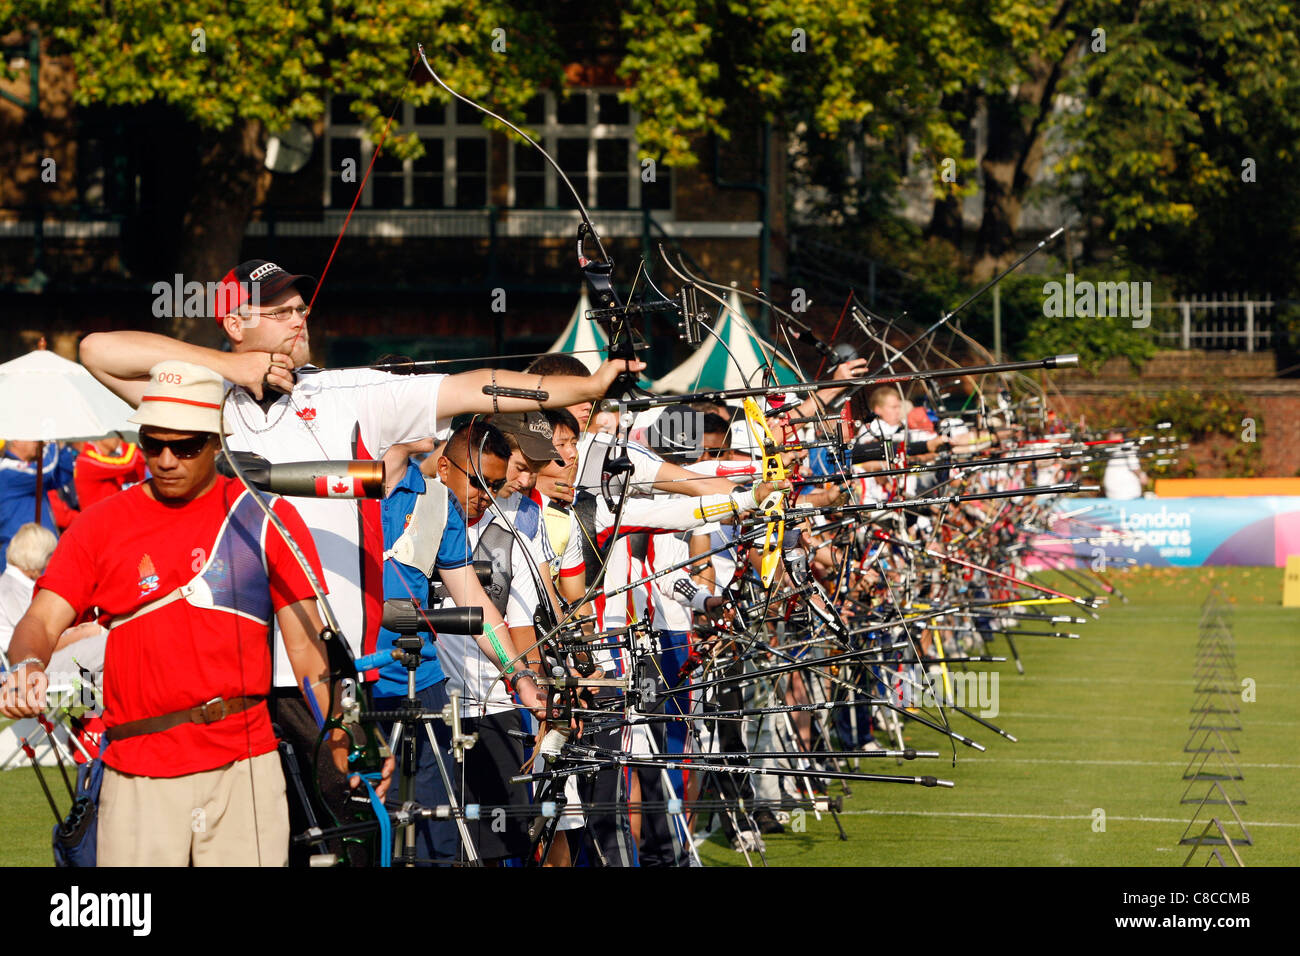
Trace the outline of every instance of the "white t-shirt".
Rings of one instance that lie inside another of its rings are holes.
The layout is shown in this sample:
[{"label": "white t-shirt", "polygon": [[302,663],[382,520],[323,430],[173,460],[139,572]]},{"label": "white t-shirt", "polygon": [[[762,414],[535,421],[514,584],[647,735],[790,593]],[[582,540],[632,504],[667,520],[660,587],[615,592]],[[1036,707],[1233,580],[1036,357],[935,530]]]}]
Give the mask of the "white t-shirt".
[{"label": "white t-shirt", "polygon": [[[276,463],[310,460],[380,459],[391,445],[436,435],[450,424],[437,418],[437,397],[444,375],[396,375],[369,369],[302,372],[291,396],[281,396],[265,413],[246,389],[235,388],[224,408],[230,449],[256,453]],[[324,584],[341,629],[355,656],[374,651],[383,604],[383,534],[379,501],[293,497],[292,502],[310,530],[324,570]],[[281,641],[277,635],[274,666],[275,686],[289,687],[296,683]]]},{"label": "white t-shirt", "polygon": [[[860,433],[868,441],[880,441],[887,440],[897,445],[915,441],[926,440],[935,437],[933,433],[907,429],[905,424],[891,426],[878,417],[869,422]],[[897,498],[909,498],[917,496],[918,474],[902,476],[893,476],[875,480],[878,495],[872,496],[879,500],[883,500],[891,489],[895,491]],[[896,467],[894,463],[886,461],[884,470],[891,470]]]},{"label": "white t-shirt", "polygon": [[[714,571],[715,586],[712,593],[717,594],[734,580],[738,573],[737,553],[733,548],[714,553],[709,559]],[[713,550],[733,542],[736,536],[735,526],[716,523],[709,523],[694,533],[708,536],[708,550]]]},{"label": "white t-shirt", "polygon": [[[656,630],[677,632],[690,631],[692,623],[690,610],[683,605],[673,589],[677,576],[670,574],[655,580],[649,593],[652,609],[652,619]],[[652,549],[647,570],[648,574],[676,564],[689,558],[689,548],[688,539],[692,532],[654,534],[652,541]],[[684,570],[678,573],[682,576],[689,576]]]},{"label": "white t-shirt", "polygon": [[[500,662],[486,658],[472,635],[439,633],[438,638],[439,659],[449,679],[447,689],[459,689],[470,716],[501,713],[513,709],[513,703],[500,679]],[[509,628],[530,627],[534,622],[534,614],[539,602],[537,587],[518,540],[510,536],[510,581],[505,618]],[[517,524],[522,495],[517,493],[505,499],[497,499],[508,519],[489,511],[477,522],[467,527],[467,542],[471,549],[476,549],[484,531],[492,525],[505,529]],[[550,551],[539,509],[538,534],[530,535],[519,529],[543,575],[549,573],[545,565]],[[448,608],[457,606],[448,598],[441,606]]]},{"label": "white t-shirt", "polygon": [[9,563],[0,576],[0,652],[7,656],[15,626],[27,611],[31,604],[35,582],[14,565]]}]

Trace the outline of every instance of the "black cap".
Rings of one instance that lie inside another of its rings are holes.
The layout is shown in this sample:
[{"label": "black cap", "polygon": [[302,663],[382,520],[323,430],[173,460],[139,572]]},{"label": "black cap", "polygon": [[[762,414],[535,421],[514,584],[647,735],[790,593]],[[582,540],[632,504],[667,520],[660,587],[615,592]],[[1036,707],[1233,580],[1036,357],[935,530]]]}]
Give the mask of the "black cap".
[{"label": "black cap", "polygon": [[521,450],[525,456],[534,461],[544,461],[551,460],[560,462],[564,460],[553,444],[553,429],[547,417],[540,412],[532,411],[525,413],[511,413],[493,415],[489,422],[504,433],[512,436],[517,440]]}]

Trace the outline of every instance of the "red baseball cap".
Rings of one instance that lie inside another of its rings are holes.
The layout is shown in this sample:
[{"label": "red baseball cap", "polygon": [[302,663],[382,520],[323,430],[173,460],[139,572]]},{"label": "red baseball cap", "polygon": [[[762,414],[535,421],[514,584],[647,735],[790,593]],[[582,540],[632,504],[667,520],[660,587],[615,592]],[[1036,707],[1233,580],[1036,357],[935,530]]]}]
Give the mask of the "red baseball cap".
[{"label": "red baseball cap", "polygon": [[241,263],[224,276],[216,296],[214,316],[219,324],[226,315],[236,311],[242,305],[251,302],[269,301],[290,286],[305,282],[306,290],[300,288],[299,292],[308,291],[316,285],[316,278],[309,275],[292,275],[275,263],[260,258]]}]

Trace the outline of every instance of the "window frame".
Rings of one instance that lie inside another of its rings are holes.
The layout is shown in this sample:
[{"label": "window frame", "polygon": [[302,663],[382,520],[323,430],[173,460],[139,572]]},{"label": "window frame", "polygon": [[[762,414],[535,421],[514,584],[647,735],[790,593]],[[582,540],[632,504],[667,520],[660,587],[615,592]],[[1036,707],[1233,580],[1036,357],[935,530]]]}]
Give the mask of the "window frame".
[{"label": "window frame", "polygon": [[[587,140],[586,193],[582,198],[588,210],[606,212],[639,212],[641,208],[641,160],[636,132],[639,116],[630,106],[626,124],[597,123],[599,96],[619,93],[621,88],[597,86],[564,91],[571,96],[585,96],[585,124],[560,124],[557,118],[560,97],[552,90],[543,91],[543,118],[541,124],[528,124],[537,134],[534,138],[551,157],[557,157],[559,139],[583,139]],[[625,138],[629,142],[627,173],[628,180],[628,205],[624,208],[600,207],[596,205],[599,178],[611,178],[610,171],[600,172],[597,167],[597,141]],[[507,201],[509,208],[524,211],[566,208],[571,195],[549,162],[543,165],[543,203],[541,207],[518,207],[517,202],[516,175],[516,150],[533,148],[513,137],[506,152]],[[672,219],[675,211],[675,192],[669,179],[669,206],[651,211],[660,218]],[[672,170],[664,170],[671,178]]]},{"label": "window frame", "polygon": [[[437,209],[420,211],[454,212],[463,208],[480,209],[490,205],[493,165],[491,132],[480,123],[467,124],[457,122],[457,101],[445,104],[447,122],[437,125],[415,123],[415,105],[408,102],[402,104],[400,121],[403,131],[414,132],[422,140],[440,139],[443,144],[442,177],[443,205]],[[325,173],[322,189],[323,208],[327,210],[346,208],[351,202],[336,206],[332,201],[331,193],[343,156],[335,157],[334,143],[336,139],[358,139],[361,145],[361,154],[358,158],[358,176],[363,176],[374,154],[374,145],[362,123],[334,124],[330,119],[332,103],[326,102],[323,160]],[[484,206],[458,207],[456,201],[458,174],[456,159],[456,142],[461,139],[483,139],[486,163],[483,175],[487,202]],[[373,176],[367,179],[357,208],[375,212],[408,211],[418,210],[414,204],[415,160],[406,158],[402,163],[402,206],[375,206],[373,202]]]}]

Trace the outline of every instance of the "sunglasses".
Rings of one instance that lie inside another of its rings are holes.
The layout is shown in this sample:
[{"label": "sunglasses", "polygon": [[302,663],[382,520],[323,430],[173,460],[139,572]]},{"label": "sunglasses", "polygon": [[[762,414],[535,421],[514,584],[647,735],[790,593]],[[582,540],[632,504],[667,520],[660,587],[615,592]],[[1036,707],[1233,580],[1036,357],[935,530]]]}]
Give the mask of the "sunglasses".
[{"label": "sunglasses", "polygon": [[490,493],[494,495],[499,492],[506,482],[506,477],[488,481],[486,488],[477,476],[471,474],[456,462],[448,457],[447,462],[463,474],[465,474],[471,487],[483,493]]},{"label": "sunglasses", "polygon": [[205,434],[183,439],[161,440],[148,435],[140,434],[140,448],[145,456],[155,458],[161,455],[164,449],[169,449],[177,459],[186,460],[192,459],[198,456],[208,444],[212,436]]}]

